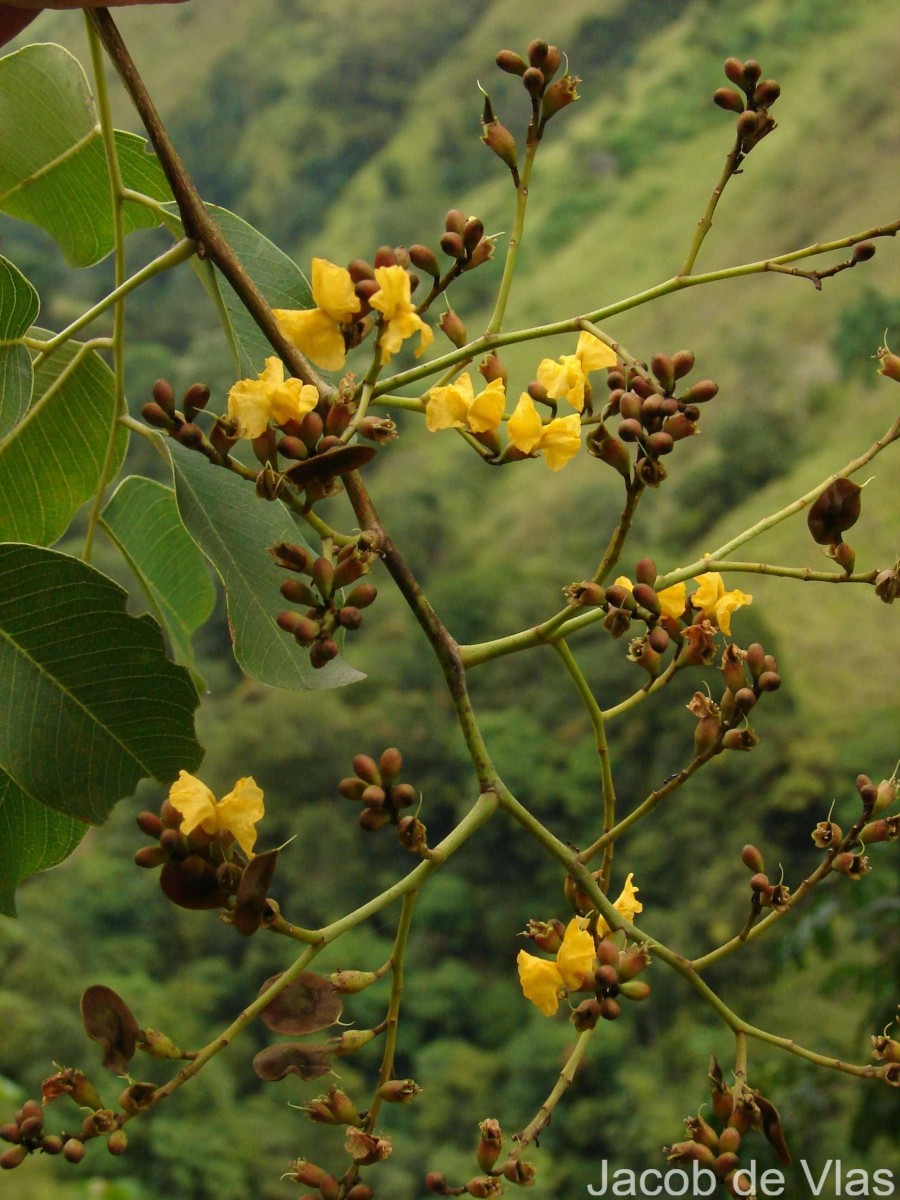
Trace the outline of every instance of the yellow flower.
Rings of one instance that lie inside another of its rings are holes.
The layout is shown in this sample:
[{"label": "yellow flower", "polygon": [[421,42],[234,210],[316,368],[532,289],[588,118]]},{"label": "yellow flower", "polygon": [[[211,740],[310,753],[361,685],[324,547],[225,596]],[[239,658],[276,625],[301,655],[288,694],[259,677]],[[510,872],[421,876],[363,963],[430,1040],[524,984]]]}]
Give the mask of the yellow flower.
[{"label": "yellow flower", "polygon": [[[636,899],[636,894],[639,889],[632,883],[634,873],[629,873],[622,891],[613,906],[620,916],[629,921],[633,921],[634,916],[643,911],[643,904]],[[610,931],[610,926],[602,917],[598,917],[596,933],[598,937],[602,937]]]},{"label": "yellow flower", "polygon": [[251,776],[239,779],[230,793],[217,801],[208,787],[195,777],[181,769],[178,779],[171,787],[168,800],[184,817],[179,830],[187,836],[199,827],[208,835],[231,833],[246,855],[251,856],[257,835],[254,827],[264,814],[263,793]]},{"label": "yellow flower", "polygon": [[562,355],[559,360],[543,359],[538,367],[537,378],[551,399],[564,399],[580,413],[584,407],[587,375],[595,370],[617,366],[617,357],[613,351],[592,334],[582,330],[574,355]]},{"label": "yellow flower", "polygon": [[695,608],[700,609],[703,617],[714,621],[725,635],[730,635],[731,614],[738,608],[752,604],[752,596],[737,590],[725,592],[721,574],[711,572],[695,577],[699,588],[691,597],[691,605]]},{"label": "yellow flower", "polygon": [[544,426],[529,393],[522,393],[508,424],[508,434],[510,443],[526,455],[543,450],[548,465],[554,470],[560,469],[577,453],[580,446],[581,421],[577,415],[554,419]]},{"label": "yellow flower", "polygon": [[431,389],[426,407],[426,426],[432,432],[450,428],[467,428],[475,434],[496,430],[501,423],[506,401],[504,386],[502,379],[496,379],[487,385],[476,398],[470,374],[464,373],[452,384]]},{"label": "yellow flower", "polygon": [[347,270],[319,257],[312,260],[312,294],[316,307],[308,310],[273,310],[283,334],[299,348],[312,362],[326,370],[339,370],[343,368],[345,357],[345,346],[342,328],[361,307],[351,276]]},{"label": "yellow flower", "polygon": [[[657,597],[660,603],[663,615],[678,619],[684,614],[686,603],[686,586],[683,582],[657,592]],[[633,590],[633,584],[627,577],[621,576],[614,580],[616,584]]]},{"label": "yellow flower", "polygon": [[284,366],[279,358],[272,356],[266,359],[264,369],[257,378],[237,381],[228,394],[228,415],[236,422],[238,436],[251,439],[260,436],[267,427],[270,419],[281,425],[292,418],[300,418],[315,407],[319,398],[317,389],[294,378],[284,379]]},{"label": "yellow flower", "polygon": [[388,363],[392,356],[400,350],[403,341],[419,333],[421,342],[414,355],[418,358],[433,341],[433,332],[417,314],[411,300],[410,278],[405,269],[398,265],[375,268],[375,278],[380,290],[374,293],[370,302],[372,308],[381,312],[385,318],[380,341],[382,363]]},{"label": "yellow flower", "polygon": [[539,1008],[544,1015],[553,1016],[557,1010],[560,998],[566,993],[580,988],[593,965],[595,952],[593,936],[583,927],[581,920],[577,917],[572,919],[567,927],[555,962],[538,958],[523,950],[517,956],[518,973],[524,995]]}]

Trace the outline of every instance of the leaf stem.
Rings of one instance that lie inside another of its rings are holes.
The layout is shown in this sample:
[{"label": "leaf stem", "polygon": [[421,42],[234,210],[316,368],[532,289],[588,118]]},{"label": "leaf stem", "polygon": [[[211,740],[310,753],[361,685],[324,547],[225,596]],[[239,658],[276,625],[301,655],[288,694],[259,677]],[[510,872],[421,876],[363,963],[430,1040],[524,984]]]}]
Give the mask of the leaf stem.
[{"label": "leaf stem", "polygon": [[110,480],[119,432],[118,418],[126,412],[124,365],[125,294],[121,291],[126,278],[126,261],[123,190],[124,186],[118,156],[114,128],[101,48],[96,31],[85,13],[85,23],[89,46],[105,156],[109,179],[114,248],[114,289],[118,294],[113,304],[112,354],[114,378],[114,411],[108,433],[106,448],[95,495],[88,515],[82,559],[89,562],[107,484]]},{"label": "leaf stem", "polygon": [[508,303],[521,245],[529,192],[529,186],[534,160],[539,143],[535,141],[527,145],[522,173],[516,184],[516,203],[513,227],[508,244],[505,262],[494,309],[485,332],[486,336],[498,334],[502,325]]},{"label": "leaf stem", "polygon": [[189,259],[195,252],[194,243],[189,239],[183,239],[124,281],[106,296],[85,312],[63,330],[40,345],[40,352],[34,363],[35,370],[57,349],[81,330],[147,280]]},{"label": "leaf stem", "polygon": [[[604,715],[577,662],[565,640],[561,638],[555,641],[553,645],[573,680],[589,716],[594,733],[596,749],[600,760],[600,771],[603,802],[603,824],[604,834],[608,834],[615,825],[616,798],[609,751],[605,729]],[[609,888],[614,850],[614,839],[605,844],[600,883],[601,890],[606,893]]]},{"label": "leaf stem", "polygon": [[373,1131],[382,1100],[377,1091],[392,1078],[399,1025],[399,1015],[404,983],[404,959],[416,900],[418,893],[414,890],[407,893],[403,899],[400,919],[391,955],[392,981],[386,1020],[386,1037],[375,1096],[368,1110],[364,1128],[368,1133]]},{"label": "leaf stem", "polygon": [[207,257],[219,268],[271,345],[287,365],[292,375],[315,386],[323,398],[329,396],[333,389],[315,371],[303,354],[284,336],[269,306],[208,210],[180,159],[108,9],[91,9],[84,14],[97,32],[141,118],[176,200],[186,235],[196,242],[198,256]]}]

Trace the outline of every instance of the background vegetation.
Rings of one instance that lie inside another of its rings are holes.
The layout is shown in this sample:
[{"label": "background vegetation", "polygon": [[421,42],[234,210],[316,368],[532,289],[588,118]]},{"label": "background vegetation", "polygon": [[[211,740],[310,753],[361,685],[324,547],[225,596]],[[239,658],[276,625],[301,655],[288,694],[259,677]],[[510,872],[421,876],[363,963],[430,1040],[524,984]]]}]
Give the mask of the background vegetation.
[{"label": "background vegetation", "polygon": [[[900,186],[900,25],[879,1],[575,0],[551,7],[533,0],[428,4],[199,0],[170,10],[129,12],[119,23],[205,196],[237,210],[305,263],[313,252],[343,262],[388,243],[436,242],[448,206],[479,214],[491,233],[509,228],[511,195],[503,170],[478,142],[479,77],[508,126],[522,119],[520,87],[491,67],[495,50],[543,36],[567,49],[584,99],[555,129],[537,170],[511,326],[578,312],[651,284],[676,270],[730,142],[730,121],[709,102],[725,55],[756,56],[783,87],[776,131],[724,197],[700,265],[727,266],[891,220]],[[815,292],[805,281],[768,276],[699,288],[621,317],[609,329],[643,354],[689,346],[722,393],[665,489],[647,499],[626,566],[646,552],[670,570],[808,488],[883,431],[896,400],[870,361],[885,331],[900,346],[898,247],[882,243],[874,261]],[[855,774],[889,775],[896,759],[898,622],[870,593],[755,580],[734,634],[777,653],[785,685],[760,716],[761,745],[752,755],[720,758],[619,850],[619,867],[637,872],[647,927],[692,954],[737,929],[747,904],[739,848],[752,839],[797,882],[816,860],[808,830],[852,799]],[[337,916],[408,866],[389,836],[364,836],[334,787],[355,754],[400,745],[436,836],[471,802],[471,781],[436,667],[386,582],[352,660],[370,679],[336,694],[288,694],[243,681],[230,661],[221,610],[202,631],[204,779],[217,791],[250,772],[267,791],[266,847],[298,835],[279,869],[278,899],[289,916],[309,926]],[[417,907],[397,1069],[426,1088],[414,1105],[388,1112],[396,1159],[379,1171],[385,1196],[420,1197],[426,1169],[471,1176],[476,1122],[496,1115],[509,1133],[529,1119],[549,1088],[572,1032],[524,1003],[515,978],[516,934],[529,918],[565,914],[559,874],[498,818],[429,884]],[[120,807],[66,865],[21,890],[19,921],[0,924],[0,1090],[9,1109],[59,1063],[99,1071],[99,1052],[83,1038],[76,1006],[83,987],[101,981],[121,991],[140,1019],[191,1045],[225,1022],[292,953],[273,938],[241,942],[210,915],[173,910],[130,860],[141,840],[132,816],[160,799],[151,791]],[[518,629],[558,608],[560,586],[592,569],[619,497],[610,473],[584,455],[557,477],[538,464],[492,473],[452,437],[433,439],[400,415],[402,435],[372,484],[376,502],[455,636],[465,642]],[[43,1157],[3,1180],[10,1198],[281,1200],[297,1191],[277,1176],[302,1151],[337,1160],[342,1139],[287,1108],[322,1090],[317,1084],[259,1085],[248,1064],[266,1039],[256,1030],[134,1131],[126,1160],[93,1154],[81,1172]],[[596,1054],[543,1141],[535,1197],[578,1197],[608,1157],[611,1168],[652,1166],[703,1100],[709,1051],[727,1059],[730,1039],[660,970],[652,1001],[603,1029]],[[790,924],[715,968],[713,983],[742,1015],[840,1056],[865,1058],[869,1036],[891,1019],[899,902],[884,871],[853,886],[825,885]],[[595,828],[599,789],[590,729],[553,654],[481,667],[472,680],[489,743],[507,783],[565,838],[584,842]],[[778,1102],[795,1157],[890,1166],[889,1095],[753,1047],[750,1079]],[[203,377],[223,404],[231,363],[189,271],[153,283],[133,306],[129,396],[136,411],[160,373],[182,388]],[[618,793],[633,803],[689,757],[693,721],[670,699],[636,708],[611,729]],[[76,278],[37,232],[3,221],[1,246],[47,297],[43,323],[59,328],[108,282],[104,267]],[[897,550],[891,536],[891,462],[880,460],[853,540],[862,566],[887,565]],[[608,702],[636,685],[623,645],[592,631],[578,649]],[[373,968],[387,956],[394,914],[339,942],[330,965]],[[803,522],[786,522],[759,545],[762,560],[819,564]],[[28,33],[84,53],[76,17],[46,12]],[[483,269],[455,307],[477,331],[498,269]],[[383,987],[346,1006],[360,1026],[379,1018]],[[514,378],[532,378],[536,348],[526,345],[504,355]],[[339,1064],[348,1088],[378,1062],[376,1050]]]}]

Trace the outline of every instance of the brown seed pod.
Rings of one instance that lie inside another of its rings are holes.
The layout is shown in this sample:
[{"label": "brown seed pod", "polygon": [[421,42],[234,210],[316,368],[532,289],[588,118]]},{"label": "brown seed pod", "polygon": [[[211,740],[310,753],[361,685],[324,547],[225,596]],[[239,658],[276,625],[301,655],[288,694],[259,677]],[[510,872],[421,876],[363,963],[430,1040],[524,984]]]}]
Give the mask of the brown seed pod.
[{"label": "brown seed pod", "polygon": [[861,513],[861,487],[850,479],[839,477],[823,490],[810,508],[807,520],[808,527],[813,538],[819,545],[836,545],[841,542],[843,532],[855,525]]}]

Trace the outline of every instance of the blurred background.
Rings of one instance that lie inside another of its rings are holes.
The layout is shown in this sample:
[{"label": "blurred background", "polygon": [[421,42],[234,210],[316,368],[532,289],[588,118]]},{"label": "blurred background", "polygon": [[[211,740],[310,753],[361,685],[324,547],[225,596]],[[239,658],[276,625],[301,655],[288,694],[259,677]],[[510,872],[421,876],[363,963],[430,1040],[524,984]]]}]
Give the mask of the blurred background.
[{"label": "blurred background", "polygon": [[[773,114],[779,123],[727,190],[698,264],[702,271],[760,258],[895,220],[900,183],[900,22],[880,0],[567,0],[458,0],[453,4],[200,0],[115,17],[204,197],[237,211],[307,267],[312,254],[344,263],[386,244],[438,243],[448,207],[478,215],[499,239],[498,261],[466,277],[452,301],[471,333],[484,327],[499,277],[513,197],[506,170],[480,143],[481,80],[504,124],[520,134],[528,118],[522,86],[492,65],[496,51],[542,37],[566,50],[583,99],[552,121],[533,179],[524,247],[506,325],[511,328],[584,312],[657,283],[677,270],[731,144],[733,119],[710,103],[726,56],[755,57],[783,89]],[[725,581],[755,596],[734,618],[733,638],[776,654],[785,685],[758,709],[759,746],[751,755],[723,755],[618,846],[614,889],[634,870],[645,906],[642,925],[689,956],[702,953],[741,928],[748,900],[741,846],[758,843],[770,872],[795,887],[819,860],[808,833],[830,811],[846,827],[856,815],[855,775],[890,776],[897,758],[897,616],[868,590],[743,577]],[[704,412],[701,435],[675,453],[667,485],[645,497],[622,569],[649,553],[664,571],[691,560],[802,493],[871,444],[896,414],[897,386],[877,376],[873,356],[884,338],[900,349],[900,261],[895,244],[879,241],[876,259],[815,290],[804,280],[768,275],[702,287],[616,317],[606,328],[642,357],[689,347],[721,394]],[[391,834],[365,835],[335,788],[356,754],[400,746],[433,842],[472,804],[473,784],[442,681],[419,632],[382,577],[381,595],[347,654],[369,679],[337,693],[287,694],[242,679],[230,656],[223,602],[196,640],[208,691],[200,716],[204,779],[219,795],[251,773],[267,793],[261,848],[297,838],[281,860],[274,894],[291,920],[314,927],[361,903],[412,865]],[[430,882],[416,908],[396,1070],[424,1086],[415,1103],[384,1112],[395,1155],[371,1177],[379,1196],[415,1200],[429,1169],[463,1182],[476,1173],[477,1122],[496,1116],[508,1135],[529,1121],[553,1084],[573,1035],[566,1020],[546,1020],[520,994],[514,962],[528,918],[567,917],[560,871],[499,816]],[[100,981],[119,990],[142,1023],[196,1046],[229,1021],[294,950],[263,934],[244,942],[209,914],[175,910],[131,858],[143,841],[133,815],[163,798],[149,786],[88,837],[71,861],[20,890],[20,920],[0,922],[0,1097],[8,1114],[59,1064],[104,1074],[77,1016],[81,990]],[[584,454],[555,476],[539,461],[496,473],[451,435],[435,439],[401,412],[401,436],[375,463],[370,487],[384,519],[457,640],[468,643],[521,629],[557,611],[561,586],[594,570],[621,502],[618,475]],[[249,1064],[269,1035],[256,1026],[149,1119],[133,1123],[124,1160],[92,1145],[81,1169],[40,1156],[4,1178],[4,1196],[33,1200],[288,1200],[299,1187],[278,1177],[300,1153],[338,1169],[343,1136],[291,1111],[332,1082],[259,1084]],[[879,846],[863,881],[831,880],[774,932],[709,971],[709,981],[744,1018],[826,1053],[859,1062],[895,1011],[899,905],[892,847]],[[599,1030],[587,1063],[537,1151],[535,1198],[582,1196],[601,1169],[663,1167],[660,1146],[682,1139],[682,1120],[706,1101],[709,1053],[731,1065],[732,1039],[676,978],[655,968],[652,999]],[[490,748],[507,783],[561,838],[583,845],[597,835],[600,787],[590,725],[556,656],[549,650],[501,659],[472,673],[472,690]],[[778,1105],[795,1159],[900,1170],[891,1124],[896,1095],[752,1043],[749,1079]],[[128,393],[137,412],[156,377],[210,383],[218,412],[234,376],[226,346],[194,275],[186,269],[144,287],[129,306]],[[610,726],[617,790],[626,811],[692,756],[693,719],[683,707],[701,681],[693,672]],[[2,219],[0,246],[42,293],[44,325],[59,329],[110,286],[110,264],[75,275],[40,231]],[[896,464],[888,454],[874,462],[853,542],[861,569],[890,566],[896,554]],[[626,649],[594,627],[571,644],[605,706],[641,685]],[[390,909],[322,956],[321,968],[376,968],[388,955],[397,913]],[[762,561],[821,566],[803,519],[782,524],[747,550]],[[533,377],[539,357],[572,351],[571,338],[504,351],[513,396]],[[45,12],[28,31],[31,40],[59,40],[87,63],[80,16]],[[362,1103],[380,1062],[379,1044],[338,1064],[339,1083]],[[349,1000],[344,1015],[364,1028],[384,1015],[386,983]],[[160,232],[131,238],[132,266],[166,245]],[[112,547],[101,547],[95,563],[128,583]],[[133,469],[155,472],[151,451],[137,446]],[[137,128],[124,97],[117,96],[117,120]],[[762,1168],[776,1161],[761,1137],[754,1153]],[[352,525],[341,499],[325,515]],[[98,1078],[110,1104],[121,1086]],[[166,1077],[139,1063],[137,1078]],[[808,1194],[796,1179],[784,1195]]]}]

